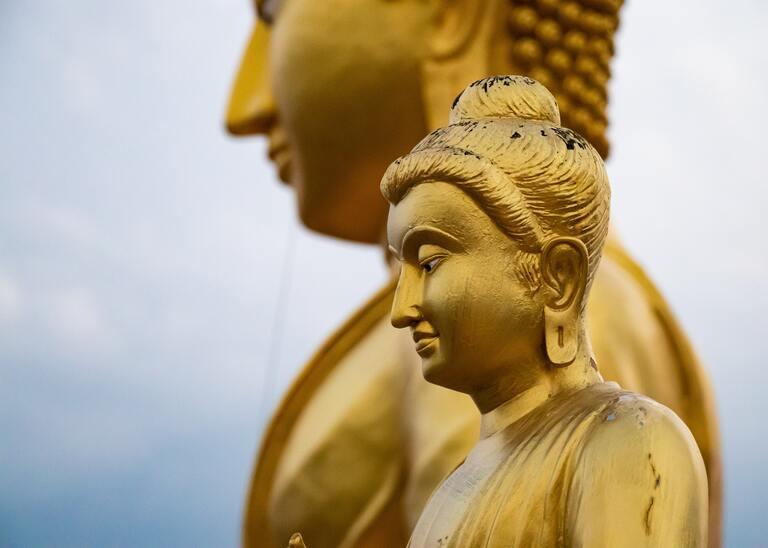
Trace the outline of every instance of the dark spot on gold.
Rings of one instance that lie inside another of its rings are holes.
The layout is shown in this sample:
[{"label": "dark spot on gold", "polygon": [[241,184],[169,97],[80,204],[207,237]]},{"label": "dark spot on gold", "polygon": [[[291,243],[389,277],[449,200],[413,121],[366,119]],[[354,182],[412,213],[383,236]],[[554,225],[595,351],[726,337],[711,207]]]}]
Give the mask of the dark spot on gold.
[{"label": "dark spot on gold", "polygon": [[584,149],[587,147],[587,143],[585,139],[575,132],[567,128],[552,128],[555,134],[565,143],[568,150],[573,150],[577,145],[580,149]]},{"label": "dark spot on gold", "polygon": [[651,512],[655,501],[653,496],[651,497],[650,502],[645,514],[645,519],[644,521],[645,525],[645,529],[646,535],[651,535]]}]

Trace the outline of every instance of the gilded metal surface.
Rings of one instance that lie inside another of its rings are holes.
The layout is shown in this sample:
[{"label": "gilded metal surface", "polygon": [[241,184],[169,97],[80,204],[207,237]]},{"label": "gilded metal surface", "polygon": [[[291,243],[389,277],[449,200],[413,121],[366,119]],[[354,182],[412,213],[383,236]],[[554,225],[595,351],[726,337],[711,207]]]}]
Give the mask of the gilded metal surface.
[{"label": "gilded metal surface", "polygon": [[391,317],[392,325],[409,330],[427,381],[469,395],[481,413],[480,438],[461,465],[439,484],[419,518],[408,546],[415,547],[604,546],[654,546],[699,547],[707,543],[707,482],[703,461],[691,433],[673,412],[648,398],[602,381],[584,322],[588,293],[596,272],[608,228],[609,184],[598,152],[579,135],[562,127],[554,97],[539,83],[527,77],[504,76],[476,81],[463,92],[452,108],[451,125],[434,131],[408,154],[391,164],[380,186],[391,204],[388,225],[389,248],[401,266]]},{"label": "gilded metal surface", "polygon": [[[302,222],[314,230],[353,241],[382,242],[387,207],[376,186],[390,160],[407,152],[428,130],[442,126],[451,101],[468,82],[488,74],[512,72],[535,74],[550,85],[560,103],[564,122],[585,135],[604,155],[605,102],[588,107],[587,94],[604,98],[618,4],[593,0],[504,2],[500,0],[324,0],[287,0],[258,3],[273,23],[258,21],[235,83],[226,123],[235,134],[261,133],[270,136],[269,152],[281,178],[295,188]],[[424,383],[410,341],[387,326],[386,311],[393,295],[389,286],[330,339],[283,400],[261,445],[246,506],[243,543],[248,546],[284,546],[293,531],[303,531],[310,547],[399,545],[414,523],[434,486],[464,458],[477,438],[477,412],[468,397]],[[700,365],[662,296],[611,234],[591,294],[587,318],[602,376],[667,405],[687,423],[703,453],[710,481],[711,545],[719,542],[720,504],[720,449],[711,391]],[[614,24],[580,23],[579,14],[603,13]],[[377,433],[375,454],[368,438],[354,435],[362,425]],[[562,56],[549,50],[571,52],[571,67],[563,70]],[[542,52],[522,59],[519,47]],[[589,61],[592,57],[602,71],[588,69]],[[337,481],[341,469],[346,480]]]}]

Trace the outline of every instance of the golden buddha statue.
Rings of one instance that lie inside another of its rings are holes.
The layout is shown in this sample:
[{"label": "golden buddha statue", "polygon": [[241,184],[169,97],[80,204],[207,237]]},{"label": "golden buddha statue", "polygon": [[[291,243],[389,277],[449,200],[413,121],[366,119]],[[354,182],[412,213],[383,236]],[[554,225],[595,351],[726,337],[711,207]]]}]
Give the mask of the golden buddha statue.
[{"label": "golden buddha statue", "polygon": [[553,546],[620,547],[703,547],[707,537],[707,482],[703,461],[692,435],[674,412],[650,399],[605,382],[598,371],[584,321],[586,301],[608,229],[609,193],[608,179],[598,152],[578,134],[561,126],[556,100],[541,84],[527,77],[507,76],[477,80],[461,94],[454,105],[449,126],[434,131],[405,156],[392,163],[380,186],[390,204],[387,241],[401,268],[390,320],[395,328],[409,328],[426,380],[469,395],[481,414],[479,439],[463,462],[435,490],[418,521],[408,546],[413,548]]},{"label": "golden buddha statue", "polygon": [[[583,134],[603,156],[607,155],[606,88],[620,1],[496,0],[256,0],[259,17],[234,85],[227,118],[228,129],[236,135],[268,134],[270,156],[277,165],[280,178],[295,188],[301,221],[315,231],[353,241],[383,243],[387,205],[377,185],[390,160],[409,151],[429,130],[444,126],[451,101],[467,82],[495,73],[529,74],[555,92],[565,124]],[[411,342],[391,328],[388,318],[394,291],[394,279],[335,332],[305,367],[283,399],[263,437],[246,504],[243,537],[245,546],[283,546],[292,532],[301,531],[312,548],[398,545],[405,542],[433,488],[462,461],[478,437],[477,411],[468,397],[432,386],[421,378]],[[614,236],[609,234],[587,311],[595,353],[604,377],[659,401],[677,413],[691,429],[704,458],[709,477],[711,546],[719,542],[720,494],[720,454],[713,400],[704,372],[662,297]]]}]

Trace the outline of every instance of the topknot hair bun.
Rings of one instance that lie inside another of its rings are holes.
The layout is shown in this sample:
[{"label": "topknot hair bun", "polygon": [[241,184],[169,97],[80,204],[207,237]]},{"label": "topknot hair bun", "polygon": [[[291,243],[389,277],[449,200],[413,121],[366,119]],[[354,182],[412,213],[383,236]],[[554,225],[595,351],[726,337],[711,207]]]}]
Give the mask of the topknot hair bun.
[{"label": "topknot hair bun", "polygon": [[540,83],[528,76],[494,76],[475,81],[471,84],[454,100],[450,115],[450,125],[465,120],[473,120],[485,118],[510,118],[539,121],[560,125],[560,115],[557,103],[553,95]]}]

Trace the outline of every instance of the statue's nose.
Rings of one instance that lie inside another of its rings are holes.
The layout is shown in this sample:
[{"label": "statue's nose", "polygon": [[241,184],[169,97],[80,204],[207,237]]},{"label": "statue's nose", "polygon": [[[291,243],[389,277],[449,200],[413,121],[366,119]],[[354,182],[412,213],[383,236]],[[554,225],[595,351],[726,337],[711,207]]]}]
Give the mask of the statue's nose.
[{"label": "statue's nose", "polygon": [[391,324],[396,328],[406,328],[418,322],[423,318],[416,298],[416,288],[412,287],[409,283],[405,283],[402,276],[396,290],[390,317]]},{"label": "statue's nose", "polygon": [[257,21],[247,46],[232,88],[226,116],[226,128],[232,135],[247,135],[267,133],[274,122],[276,112],[269,79],[269,70],[268,53],[270,33],[267,25],[261,19]]}]

